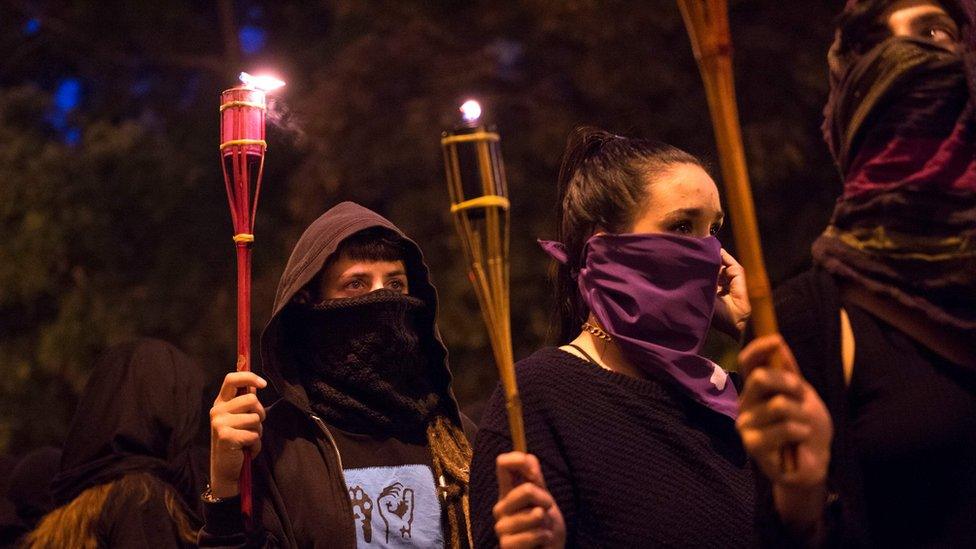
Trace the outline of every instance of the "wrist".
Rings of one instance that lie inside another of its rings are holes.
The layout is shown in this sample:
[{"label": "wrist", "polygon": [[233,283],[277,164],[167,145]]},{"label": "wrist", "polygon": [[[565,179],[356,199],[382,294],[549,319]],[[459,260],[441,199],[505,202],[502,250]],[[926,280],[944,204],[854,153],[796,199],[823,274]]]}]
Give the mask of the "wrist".
[{"label": "wrist", "polygon": [[230,481],[224,481],[214,478],[209,486],[209,492],[214,498],[221,499],[236,497],[239,493],[239,483],[237,479]]},{"label": "wrist", "polygon": [[827,499],[827,490],[825,484],[821,483],[811,486],[793,486],[778,484],[773,485],[773,497],[776,510],[784,526],[800,539],[810,539],[818,536],[823,519],[825,506]]}]

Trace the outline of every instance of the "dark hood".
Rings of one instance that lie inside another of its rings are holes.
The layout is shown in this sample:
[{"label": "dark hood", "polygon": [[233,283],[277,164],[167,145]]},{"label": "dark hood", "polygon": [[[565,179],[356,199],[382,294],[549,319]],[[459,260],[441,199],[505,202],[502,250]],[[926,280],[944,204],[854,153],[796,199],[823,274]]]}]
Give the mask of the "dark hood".
[{"label": "dark hood", "polygon": [[450,417],[460,425],[458,406],[451,389],[451,375],[447,361],[447,352],[436,326],[437,296],[420,248],[391,222],[373,211],[351,202],[342,202],[324,213],[307,228],[295,245],[278,285],[272,315],[261,336],[261,350],[263,373],[283,399],[305,411],[310,409],[308,399],[296,367],[299,363],[288,347],[283,316],[289,314],[292,298],[318,274],[345,239],[362,230],[377,227],[389,229],[404,239],[407,251],[405,262],[411,295],[422,300],[425,304],[418,318],[421,339],[433,365]]},{"label": "dark hood", "polygon": [[11,473],[7,495],[10,500],[14,503],[19,517],[31,528],[35,527],[41,518],[54,508],[51,492],[45,488],[50,483],[50,479],[58,473],[62,454],[61,449],[45,446],[30,452],[21,459]]},{"label": "dark hood", "polygon": [[59,473],[52,483],[52,491],[56,504],[63,505],[89,487],[113,481],[131,472],[149,472],[176,488],[191,509],[196,509],[199,494],[205,482],[206,456],[202,455],[197,444],[206,425],[202,413],[204,377],[196,362],[171,345],[159,340],[143,339],[113,347],[100,358],[82,394],[63,449]]},{"label": "dark hood", "polygon": [[976,78],[975,0],[940,1],[962,32],[960,47],[949,47],[916,37],[892,36],[880,18],[892,1],[863,0],[849,2],[839,21],[837,36],[830,52],[831,90],[825,110],[824,135],[843,178],[843,193],[838,199],[828,228],[812,245],[813,261],[841,279],[908,308],[922,321],[931,322],[966,341],[976,334]]},{"label": "dark hood", "polygon": [[[852,90],[849,82],[851,73],[877,47],[893,35],[881,18],[884,12],[893,4],[893,0],[848,0],[844,9],[837,19],[835,37],[828,54],[830,89],[828,99],[824,109],[823,135],[833,156],[840,166],[842,174],[846,176],[846,165],[849,160],[847,150],[855,136],[846,134],[853,128],[845,127],[853,113],[846,116],[841,112],[850,107],[843,104],[846,99],[850,103],[852,94],[867,95],[867,90]],[[956,22],[962,34],[963,60],[969,70],[969,85],[971,92],[976,86],[972,71],[976,33],[976,3],[972,0],[940,0],[939,3]],[[911,74],[916,70],[915,61],[911,59],[898,60],[903,66],[897,71],[909,77],[924,80],[925,74]],[[892,87],[888,84],[879,87]],[[867,102],[859,98],[858,102]]]}]

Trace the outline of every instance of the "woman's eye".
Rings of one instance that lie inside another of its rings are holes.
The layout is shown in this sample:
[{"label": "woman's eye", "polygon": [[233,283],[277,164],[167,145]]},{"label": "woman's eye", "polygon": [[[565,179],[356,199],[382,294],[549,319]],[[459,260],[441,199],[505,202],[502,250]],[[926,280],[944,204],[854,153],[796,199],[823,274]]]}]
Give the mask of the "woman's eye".
[{"label": "woman's eye", "polygon": [[924,37],[938,43],[951,44],[958,42],[958,38],[953,30],[946,27],[935,26],[924,29],[923,34]]},{"label": "woman's eye", "polygon": [[360,289],[364,287],[362,281],[358,280],[359,279],[354,279],[346,284],[344,288],[354,290]]},{"label": "woman's eye", "polygon": [[712,236],[716,236],[719,232],[721,229],[721,225],[717,224],[715,224],[710,227],[709,234]]},{"label": "woman's eye", "polygon": [[675,223],[668,228],[669,232],[680,234],[692,234],[693,228],[691,223],[686,221]]},{"label": "woman's eye", "polygon": [[387,285],[388,288],[395,290],[400,290],[404,289],[405,285],[402,281],[398,280],[391,280]]}]

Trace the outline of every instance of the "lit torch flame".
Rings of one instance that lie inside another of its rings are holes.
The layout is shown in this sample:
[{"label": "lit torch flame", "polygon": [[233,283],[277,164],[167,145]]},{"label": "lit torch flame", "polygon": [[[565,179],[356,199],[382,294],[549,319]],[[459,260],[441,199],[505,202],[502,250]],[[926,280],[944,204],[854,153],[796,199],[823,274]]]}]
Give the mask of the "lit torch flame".
[{"label": "lit torch flame", "polygon": [[482,108],[479,102],[470,98],[462,104],[459,109],[461,113],[463,122],[474,126],[479,120],[482,114]]},{"label": "lit torch flame", "polygon": [[247,87],[267,92],[281,87],[285,85],[285,82],[275,77],[268,75],[262,75],[258,76],[252,75],[246,72],[241,72],[239,77],[241,82]]}]

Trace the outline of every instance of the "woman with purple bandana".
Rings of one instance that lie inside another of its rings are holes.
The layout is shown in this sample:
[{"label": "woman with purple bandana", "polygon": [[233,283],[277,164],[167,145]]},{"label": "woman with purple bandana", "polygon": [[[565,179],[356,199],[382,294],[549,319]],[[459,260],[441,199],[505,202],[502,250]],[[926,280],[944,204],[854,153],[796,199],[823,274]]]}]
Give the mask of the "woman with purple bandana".
[{"label": "woman with purple bandana", "polygon": [[471,476],[473,534],[477,546],[526,547],[600,546],[611,547],[661,546],[736,547],[753,544],[753,476],[734,424],[738,408],[736,387],[726,372],[699,353],[711,324],[737,338],[750,313],[742,268],[724,251],[715,236],[722,224],[723,215],[716,185],[696,158],[671,146],[647,140],[622,137],[591,128],[579,128],[570,138],[559,175],[559,242],[539,242],[559,264],[556,282],[561,348],[545,348],[518,363],[517,374],[523,405],[529,454],[511,453],[502,392],[496,390],[485,411],[475,445]]}]

